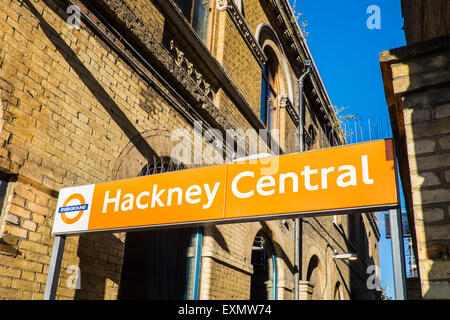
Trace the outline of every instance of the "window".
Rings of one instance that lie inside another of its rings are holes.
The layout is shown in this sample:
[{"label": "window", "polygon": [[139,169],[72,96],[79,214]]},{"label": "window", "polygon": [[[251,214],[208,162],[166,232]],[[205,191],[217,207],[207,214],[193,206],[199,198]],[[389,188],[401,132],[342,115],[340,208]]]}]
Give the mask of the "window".
[{"label": "window", "polygon": [[279,64],[275,54],[269,46],[264,51],[268,59],[263,68],[262,75],[261,104],[261,120],[266,126],[268,130],[279,129],[279,105],[278,101],[279,91],[279,71],[278,73]]},{"label": "window", "polygon": [[[201,227],[187,227],[175,229],[128,232],[126,238],[123,265],[119,290],[119,299],[124,300],[144,299],[153,300],[164,300],[168,299],[177,300],[194,300],[198,299],[200,260],[203,231]],[[141,171],[139,176],[156,174],[178,170],[180,166],[174,167],[167,158],[163,158],[146,166]]]},{"label": "window", "polygon": [[335,291],[334,300],[343,300],[342,288],[340,282],[337,282],[335,287]]},{"label": "window", "polygon": [[271,244],[263,233],[259,232],[254,240],[251,261],[253,268],[253,273],[251,279],[251,285],[250,300],[277,300],[277,272],[276,257],[273,251]]},{"label": "window", "polygon": [[182,13],[195,30],[202,41],[206,42],[208,33],[210,16],[211,6],[212,0],[174,0],[174,1],[180,9]]},{"label": "window", "polygon": [[8,178],[8,177],[0,173],[0,216],[1,216],[6,198],[7,187],[9,179]]},{"label": "window", "polygon": [[322,299],[323,290],[322,285],[322,270],[319,261],[318,257],[314,255],[310,260],[307,271],[307,281],[309,281],[312,286],[312,300],[318,300]]}]

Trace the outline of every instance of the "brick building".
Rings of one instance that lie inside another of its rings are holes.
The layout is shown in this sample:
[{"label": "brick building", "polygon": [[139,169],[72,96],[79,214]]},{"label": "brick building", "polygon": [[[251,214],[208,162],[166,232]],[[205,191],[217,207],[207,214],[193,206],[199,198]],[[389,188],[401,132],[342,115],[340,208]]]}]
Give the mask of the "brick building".
[{"label": "brick building", "polygon": [[[304,143],[309,150],[343,144],[344,140],[330,101],[317,70],[313,69],[305,84],[305,116],[301,122],[298,111],[298,80],[304,71],[304,62],[312,59],[287,0],[94,0],[5,0],[0,2],[0,91],[2,104],[0,154],[1,190],[0,299],[43,299],[53,241],[51,231],[58,192],[62,187],[110,181],[170,170],[172,151],[179,140],[173,138],[173,131],[184,129],[187,137],[203,139],[194,150],[217,149],[212,140],[203,136],[204,131],[225,133],[231,129],[255,132],[264,151],[277,149],[282,153],[296,152],[298,148],[297,127],[303,125]],[[57,295],[61,299],[292,299],[294,264],[294,223],[291,219],[249,223],[124,233],[102,233],[67,237]],[[375,215],[368,213],[303,219],[300,281],[301,299],[360,299],[377,298],[377,292],[367,287],[367,267],[378,264],[378,232]],[[218,151],[221,155],[239,154],[245,156],[256,151],[237,133],[231,146],[222,146]],[[333,259],[334,253],[351,253],[360,257],[354,262]],[[203,166],[180,161],[183,167]],[[202,157],[204,162],[212,160],[210,155]],[[201,123],[202,129],[196,131],[196,124]]]},{"label": "brick building", "polygon": [[380,53],[380,60],[387,101],[397,148],[397,153],[410,227],[413,234],[415,254],[418,265],[420,285],[409,278],[409,298],[440,299],[450,299],[450,224],[449,220],[450,200],[450,65],[450,3],[445,0],[428,1],[420,0],[403,0],[402,5],[404,20],[404,29],[407,42],[407,46]]}]

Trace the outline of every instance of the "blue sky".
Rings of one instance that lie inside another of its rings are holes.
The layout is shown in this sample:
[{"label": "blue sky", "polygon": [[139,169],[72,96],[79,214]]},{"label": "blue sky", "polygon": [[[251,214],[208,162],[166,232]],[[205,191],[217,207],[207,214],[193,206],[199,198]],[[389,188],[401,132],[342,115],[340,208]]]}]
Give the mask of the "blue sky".
[{"label": "blue sky", "polygon": [[[379,61],[379,53],[383,51],[406,45],[405,38],[402,28],[403,24],[400,0],[345,0],[341,1],[323,0],[296,0],[296,12],[303,11],[299,21],[307,20],[306,32],[308,32],[307,43],[331,100],[332,104],[338,108],[345,108],[339,115],[353,115],[358,118],[358,141],[369,139],[369,118],[372,138],[383,138],[389,136],[388,119],[388,113]],[[389,286],[389,294],[394,298],[394,290],[392,270],[391,243],[385,237],[384,222],[379,225],[381,236],[379,247],[382,288]],[[380,8],[381,28],[372,30],[367,27],[367,21],[371,15],[367,10],[370,5],[376,5]],[[357,136],[353,133],[352,137],[356,140]],[[292,6],[295,0],[289,0]],[[350,126],[354,128],[354,123]]]}]

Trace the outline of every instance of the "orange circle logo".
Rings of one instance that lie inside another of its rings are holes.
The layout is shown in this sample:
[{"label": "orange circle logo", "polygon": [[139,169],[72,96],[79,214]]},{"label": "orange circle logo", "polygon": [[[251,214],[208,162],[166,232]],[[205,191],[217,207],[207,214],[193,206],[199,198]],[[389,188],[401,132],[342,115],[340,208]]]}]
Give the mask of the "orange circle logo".
[{"label": "orange circle logo", "polygon": [[[60,208],[59,212],[61,213],[61,217],[64,223],[69,224],[73,224],[77,222],[82,216],[85,211],[88,207],[86,203],[85,199],[82,194],[77,193],[72,195],[68,198],[66,200],[64,203],[62,208]],[[67,217],[66,212],[75,212],[78,211],[78,213],[75,217],[71,218]],[[73,200],[77,200],[81,203],[79,205],[69,206],[67,206],[70,201],[72,201]]]}]

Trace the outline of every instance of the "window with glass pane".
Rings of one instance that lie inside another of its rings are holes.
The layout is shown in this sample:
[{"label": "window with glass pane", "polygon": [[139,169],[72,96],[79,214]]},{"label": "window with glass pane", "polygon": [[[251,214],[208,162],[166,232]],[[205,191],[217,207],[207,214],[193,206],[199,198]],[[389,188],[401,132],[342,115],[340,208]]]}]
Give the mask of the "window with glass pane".
[{"label": "window with glass pane", "polygon": [[175,2],[185,17],[192,26],[197,33],[200,38],[205,42],[207,38],[209,21],[210,11],[210,6],[211,0],[175,0]]},{"label": "window with glass pane", "polygon": [[270,130],[275,129],[279,129],[278,122],[278,62],[275,55],[271,49],[264,50],[268,60],[263,68],[262,76],[261,109],[261,120],[266,126]]},{"label": "window with glass pane", "polygon": [[168,300],[196,299],[193,295],[193,280],[195,276],[195,228],[182,228],[176,229],[129,232],[126,236],[124,259],[119,290],[119,300]]},{"label": "window with glass pane", "polygon": [[[119,290],[119,299],[128,300],[133,299],[164,300],[168,299],[175,300],[194,300],[198,298],[198,284],[200,265],[199,258],[201,247],[199,233],[203,232],[202,227],[172,229],[129,232],[126,237],[124,257]],[[141,170],[139,176],[144,176],[168,172],[174,169],[168,159],[162,159],[162,162],[150,163]]]}]

